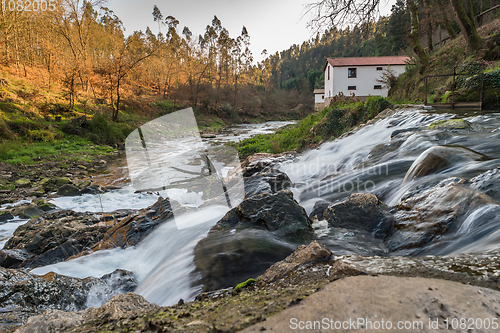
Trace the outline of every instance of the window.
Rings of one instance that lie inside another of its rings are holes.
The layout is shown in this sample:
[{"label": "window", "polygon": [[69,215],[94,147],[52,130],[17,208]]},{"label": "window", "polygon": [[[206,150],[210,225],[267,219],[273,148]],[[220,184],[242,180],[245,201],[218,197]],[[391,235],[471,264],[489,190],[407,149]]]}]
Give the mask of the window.
[{"label": "window", "polygon": [[356,90],[356,86],[348,86],[348,90]]},{"label": "window", "polygon": [[374,85],[374,89],[377,90],[382,89],[382,86],[380,85]]},{"label": "window", "polygon": [[323,101],[325,97],[324,96],[323,94],[322,97]]},{"label": "window", "polygon": [[382,71],[383,69],[383,67],[377,67],[376,70],[378,71]]},{"label": "window", "polygon": [[328,65],[328,80],[330,80],[330,68]]},{"label": "window", "polygon": [[348,68],[348,78],[356,78],[357,76],[357,69],[355,68]]}]

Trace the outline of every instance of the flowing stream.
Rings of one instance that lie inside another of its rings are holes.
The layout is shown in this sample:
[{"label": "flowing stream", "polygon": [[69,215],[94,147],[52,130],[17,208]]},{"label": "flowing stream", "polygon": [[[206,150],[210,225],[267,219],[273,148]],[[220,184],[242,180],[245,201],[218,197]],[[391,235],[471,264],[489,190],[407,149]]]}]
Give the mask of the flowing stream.
[{"label": "flowing stream", "polygon": [[[500,167],[500,113],[484,112],[455,114],[416,109],[401,111],[367,126],[352,134],[325,144],[314,150],[307,151],[295,159],[283,163],[278,167],[288,175],[294,184],[293,192],[296,200],[310,213],[318,201],[338,202],[357,192],[368,192],[376,194],[380,200],[391,206],[397,205],[410,193],[431,188],[441,181],[451,177],[460,177],[468,180],[484,172]],[[32,273],[41,274],[51,271],[77,277],[100,276],[120,268],[135,272],[140,284],[136,291],[150,301],[163,305],[175,304],[180,298],[187,300],[199,292],[200,286],[194,285],[193,247],[230,208],[222,206],[211,206],[206,209],[182,215],[180,219],[199,221],[193,227],[179,230],[175,223],[165,222],[136,247],[103,251],[69,261],[34,269]],[[497,249],[500,244],[500,206],[495,201],[485,205],[481,205],[467,212],[457,231],[435,245],[420,249],[422,254],[445,255],[467,252],[476,253]],[[453,164],[436,173],[402,184],[406,173],[418,156],[427,149],[437,145],[460,145],[489,156],[491,160]],[[336,255],[392,255],[382,241],[362,232],[332,228],[324,221],[315,221],[316,238],[331,248]],[[155,194],[136,194],[131,185],[125,185],[122,189],[107,193],[99,197],[95,195],[55,199],[54,203],[64,209],[101,212],[101,203],[105,212],[125,208],[143,208],[153,204],[161,193]],[[461,117],[483,128],[474,132],[455,132],[426,129],[433,121],[450,119],[457,116]],[[180,190],[175,198],[185,205],[194,207],[200,204],[198,196]],[[239,137],[232,134],[226,134],[231,141]],[[218,136],[214,141],[223,141],[224,137]]]}]

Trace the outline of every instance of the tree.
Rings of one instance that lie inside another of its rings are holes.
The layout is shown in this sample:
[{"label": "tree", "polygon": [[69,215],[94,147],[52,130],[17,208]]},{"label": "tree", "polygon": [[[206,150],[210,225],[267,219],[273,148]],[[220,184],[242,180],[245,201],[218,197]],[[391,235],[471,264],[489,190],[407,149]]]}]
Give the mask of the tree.
[{"label": "tree", "polygon": [[[313,18],[309,21],[310,26],[318,29],[324,26],[341,26],[352,25],[357,26],[375,19],[380,15],[379,7],[380,5],[380,0],[320,0],[307,5],[307,13],[313,14]],[[450,0],[453,9],[458,19],[459,24],[470,48],[475,50],[481,47],[482,41],[477,32],[473,11],[472,0]],[[418,36],[419,29],[418,10],[418,6],[423,6],[424,10],[428,6],[426,1],[423,3],[417,3],[417,0],[406,0],[406,4],[412,17],[411,21],[412,23],[410,36],[416,55],[418,56],[423,69],[425,69],[428,59],[425,51],[421,45]],[[462,1],[466,2],[467,6],[465,7]]]},{"label": "tree", "polygon": [[483,42],[482,38],[478,34],[475,22],[475,18],[472,4],[471,0],[466,0],[468,9],[467,11],[462,1],[463,0],[450,0],[456,14],[460,28],[464,36],[467,41],[469,48],[473,50],[478,50],[482,46]]}]

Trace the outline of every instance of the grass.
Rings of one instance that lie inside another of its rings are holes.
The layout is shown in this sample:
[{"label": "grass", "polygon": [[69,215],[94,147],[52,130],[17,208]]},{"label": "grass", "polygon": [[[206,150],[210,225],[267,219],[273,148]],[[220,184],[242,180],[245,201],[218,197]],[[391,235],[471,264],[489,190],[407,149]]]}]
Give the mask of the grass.
[{"label": "grass", "polygon": [[280,153],[294,150],[299,151],[317,146],[322,142],[339,136],[357,125],[366,121],[372,119],[382,111],[392,104],[387,99],[380,96],[371,96],[364,102],[332,105],[315,114],[307,116],[294,125],[290,125],[271,134],[259,135],[243,140],[239,143],[233,144],[238,151],[240,158],[245,158],[256,153]]},{"label": "grass", "polygon": [[0,160],[10,164],[35,164],[41,158],[57,161],[68,158],[71,160],[83,160],[90,161],[90,157],[94,155],[107,155],[114,151],[112,147],[101,145],[95,145],[87,140],[74,137],[75,138],[64,140],[58,140],[50,142],[45,142],[25,143],[17,141],[3,143],[0,147]]}]

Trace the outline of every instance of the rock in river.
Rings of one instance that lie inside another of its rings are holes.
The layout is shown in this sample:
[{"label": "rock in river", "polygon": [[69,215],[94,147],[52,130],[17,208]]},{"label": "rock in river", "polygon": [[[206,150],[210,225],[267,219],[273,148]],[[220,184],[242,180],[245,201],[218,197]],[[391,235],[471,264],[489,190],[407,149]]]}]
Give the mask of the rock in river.
[{"label": "rock in river", "polygon": [[32,268],[56,263],[75,257],[81,256],[98,250],[132,246],[136,245],[150,233],[160,224],[168,219],[173,215],[169,200],[160,198],[155,204],[145,209],[135,212],[124,210],[105,214],[101,216],[91,213],[79,213],[68,210],[46,214],[43,218],[32,219],[17,229],[12,238],[8,240],[4,248],[10,250],[21,250],[30,258],[21,262],[11,260],[0,262],[0,265],[6,265],[10,268],[28,267]]},{"label": "rock in river", "polygon": [[297,244],[309,242],[313,234],[312,224],[305,211],[293,198],[293,194],[289,191],[281,191],[275,194],[265,193],[245,200],[237,207],[228,212],[210,231],[206,238],[201,240],[195,248],[195,263],[202,276],[201,281],[204,285],[204,290],[213,290],[233,285],[262,273],[270,266],[293,252]]},{"label": "rock in river", "polygon": [[461,162],[484,161],[491,159],[489,157],[464,147],[458,146],[434,146],[424,151],[414,162],[404,177],[403,184],[416,178],[425,176],[440,171],[449,166],[455,163]]},{"label": "rock in river", "polygon": [[446,234],[459,228],[461,223],[469,212],[480,206],[494,203],[490,197],[479,192],[461,185],[459,181],[454,178],[450,178],[442,181],[434,187],[419,194],[404,200],[397,206],[398,210],[395,215],[397,221],[395,225],[396,230],[393,236],[385,242],[390,250],[393,251],[405,249],[416,249],[417,253],[419,248]]},{"label": "rock in river", "polygon": [[324,213],[324,217],[332,227],[341,228],[361,230],[365,230],[374,234],[378,238],[383,238],[393,233],[394,225],[394,217],[390,212],[388,207],[382,202],[375,195],[367,193],[353,193],[345,201],[328,206]]}]

